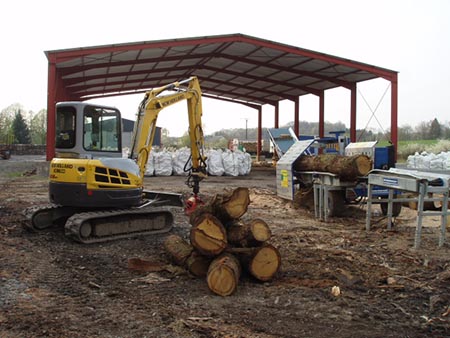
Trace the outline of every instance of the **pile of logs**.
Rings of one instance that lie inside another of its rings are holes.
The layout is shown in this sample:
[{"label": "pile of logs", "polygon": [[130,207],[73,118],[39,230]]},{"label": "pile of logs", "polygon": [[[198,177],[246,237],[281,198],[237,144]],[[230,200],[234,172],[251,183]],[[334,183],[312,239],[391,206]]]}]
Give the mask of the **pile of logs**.
[{"label": "pile of logs", "polygon": [[207,284],[210,290],[218,295],[225,296],[231,295],[236,289],[242,273],[247,273],[261,281],[268,281],[272,279],[279,269],[281,264],[281,259],[278,249],[267,242],[271,236],[271,231],[266,222],[261,219],[243,220],[242,216],[246,213],[250,203],[249,192],[248,188],[238,188],[230,192],[215,196],[211,201],[195,210],[190,216],[190,223],[192,227],[190,231],[190,243],[177,235],[168,236],[164,244],[165,249],[175,264],[185,267],[192,275],[199,277],[206,277]]}]

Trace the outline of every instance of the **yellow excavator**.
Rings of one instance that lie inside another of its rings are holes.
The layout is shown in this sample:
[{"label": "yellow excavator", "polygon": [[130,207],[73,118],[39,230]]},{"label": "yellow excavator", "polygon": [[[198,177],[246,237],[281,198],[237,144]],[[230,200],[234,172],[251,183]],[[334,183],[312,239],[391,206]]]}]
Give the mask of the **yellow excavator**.
[{"label": "yellow excavator", "polygon": [[[95,243],[115,239],[167,232],[171,230],[174,218],[172,211],[174,207],[185,207],[194,208],[199,201],[199,183],[206,175],[206,158],[204,154],[204,140],[201,122],[202,111],[201,90],[196,76],[160,87],[147,92],[139,106],[128,158],[122,157],[121,136],[122,132],[120,112],[114,108],[83,102],[68,102],[58,103],[56,107],[56,140],[55,147],[56,157],[51,161],[49,171],[49,197],[51,204],[47,206],[29,208],[26,212],[28,227],[39,230],[64,223],[66,235],[81,243]],[[191,157],[186,169],[189,173],[187,183],[193,190],[193,195],[185,202],[180,194],[144,190],[144,175],[155,136],[157,118],[161,110],[183,100],[187,100]]]}]

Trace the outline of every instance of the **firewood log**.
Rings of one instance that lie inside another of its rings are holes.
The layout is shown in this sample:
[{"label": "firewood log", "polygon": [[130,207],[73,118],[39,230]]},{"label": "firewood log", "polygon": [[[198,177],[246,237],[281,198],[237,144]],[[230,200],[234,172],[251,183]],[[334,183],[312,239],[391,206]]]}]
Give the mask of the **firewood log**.
[{"label": "firewood log", "polygon": [[164,242],[164,247],[166,251],[170,256],[173,262],[178,265],[184,265],[186,259],[190,256],[194,249],[193,246],[186,242],[182,237],[178,235],[173,234],[168,236]]},{"label": "firewood log", "polygon": [[372,168],[372,161],[368,156],[364,155],[345,156],[333,154],[322,154],[315,156],[310,156],[302,155],[294,164],[294,169],[297,171],[306,171],[329,172],[338,175],[343,180],[352,181],[357,179],[357,177],[367,175]]},{"label": "firewood log", "polygon": [[249,222],[245,223],[241,221],[235,221],[227,226],[227,238],[229,243],[237,246],[244,247],[251,247],[258,246],[270,239],[271,235],[271,231],[269,227],[266,222],[261,219],[254,219]]},{"label": "firewood log", "polygon": [[240,187],[228,193],[215,195],[211,200],[204,205],[197,208],[190,216],[190,222],[191,224],[195,223],[195,219],[205,213],[210,213],[216,217],[224,224],[228,223],[228,222],[239,218],[246,213],[250,202],[250,196],[249,189]]},{"label": "firewood log", "polygon": [[213,258],[202,255],[198,252],[197,251],[193,251],[190,256],[186,259],[186,264],[185,264],[187,268],[191,274],[197,277],[205,277],[207,274],[207,272]]},{"label": "firewood log", "polygon": [[240,276],[241,272],[241,267],[239,262],[237,258],[232,255],[228,253],[220,256],[214,259],[210,265],[208,270],[207,277],[207,283],[210,290],[215,293],[222,296],[227,296],[232,294],[236,290]]},{"label": "firewood log", "polygon": [[207,213],[205,213],[196,218],[190,233],[190,240],[192,245],[201,253],[208,256],[213,256],[218,255],[227,247],[227,238],[225,229],[222,223],[214,215]]},{"label": "firewood log", "polygon": [[272,279],[278,271],[281,265],[281,257],[277,248],[270,244],[266,244],[262,246],[254,248],[228,248],[227,252],[238,255],[239,259],[243,266],[247,268],[249,273],[258,280],[263,281],[267,281]]}]

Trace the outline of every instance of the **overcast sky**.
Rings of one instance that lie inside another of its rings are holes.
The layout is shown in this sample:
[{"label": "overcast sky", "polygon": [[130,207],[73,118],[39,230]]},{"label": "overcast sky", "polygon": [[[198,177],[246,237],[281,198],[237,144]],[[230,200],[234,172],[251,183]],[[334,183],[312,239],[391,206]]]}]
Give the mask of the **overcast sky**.
[{"label": "overcast sky", "polygon": [[[36,1],[15,0],[1,2],[0,35],[2,50],[0,54],[0,111],[13,103],[21,103],[26,110],[38,111],[46,107],[47,75],[48,64],[44,51],[119,43],[240,33],[367,63],[399,72],[399,126],[407,124],[413,126],[436,117],[441,123],[450,121],[450,1],[446,0],[388,0],[366,1],[362,0],[270,1],[263,0],[255,1],[232,0],[222,1],[113,1],[81,0],[68,2],[44,0]],[[358,109],[357,128],[388,128],[390,123],[390,84],[382,79],[358,84]],[[205,99],[203,103],[205,134],[225,128],[236,128],[255,127],[257,122],[256,111],[241,105]],[[349,92],[343,88],[325,92],[325,120],[332,122],[340,121],[349,126]],[[171,136],[181,135],[187,128],[185,105],[172,107],[161,113],[158,125],[169,129]],[[103,99],[98,102],[117,106],[126,118],[133,119],[142,95]],[[300,98],[300,120],[318,121],[318,100],[310,94]],[[294,110],[292,102],[282,102],[280,106],[280,124],[293,121]],[[273,107],[263,107],[263,127],[273,127]],[[182,123],[173,124],[174,116]],[[371,118],[373,110],[376,118]]]}]

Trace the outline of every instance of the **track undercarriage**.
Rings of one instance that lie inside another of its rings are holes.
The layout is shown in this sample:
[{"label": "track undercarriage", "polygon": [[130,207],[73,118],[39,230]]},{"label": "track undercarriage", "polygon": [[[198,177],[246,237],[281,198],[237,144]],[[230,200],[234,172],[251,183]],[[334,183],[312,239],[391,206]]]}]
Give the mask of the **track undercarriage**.
[{"label": "track undercarriage", "polygon": [[65,235],[78,242],[86,244],[104,242],[117,239],[135,237],[154,234],[159,234],[169,232],[173,226],[174,216],[172,212],[175,207],[182,207],[181,195],[175,194],[165,194],[150,192],[145,192],[147,197],[154,197],[147,200],[141,206],[121,209],[116,208],[98,209],[51,205],[40,207],[33,207],[25,210],[26,226],[31,229],[37,231],[56,226],[64,226],[65,230]]}]

